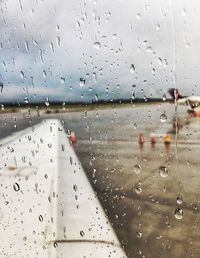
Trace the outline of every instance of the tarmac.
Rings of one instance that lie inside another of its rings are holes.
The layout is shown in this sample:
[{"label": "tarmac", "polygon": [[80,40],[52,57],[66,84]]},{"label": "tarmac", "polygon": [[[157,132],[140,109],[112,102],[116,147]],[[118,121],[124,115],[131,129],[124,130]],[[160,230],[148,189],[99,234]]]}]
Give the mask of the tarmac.
[{"label": "tarmac", "polygon": [[[145,257],[152,258],[163,258],[200,257],[200,216],[199,212],[200,202],[200,119],[188,117],[187,108],[179,106],[177,115],[178,129],[176,134],[173,126],[175,117],[175,108],[173,104],[167,103],[160,104],[149,104],[127,105],[120,107],[101,108],[92,110],[85,108],[81,111],[46,114],[44,111],[39,114],[33,110],[2,114],[0,116],[0,139],[18,130],[36,124],[44,118],[60,118],[65,128],[75,132],[77,137],[77,143],[74,148],[105,210],[128,257],[133,258]],[[164,138],[167,134],[170,140],[169,144],[164,144]],[[139,143],[141,133],[144,143]],[[151,143],[153,135],[155,143]]]}]

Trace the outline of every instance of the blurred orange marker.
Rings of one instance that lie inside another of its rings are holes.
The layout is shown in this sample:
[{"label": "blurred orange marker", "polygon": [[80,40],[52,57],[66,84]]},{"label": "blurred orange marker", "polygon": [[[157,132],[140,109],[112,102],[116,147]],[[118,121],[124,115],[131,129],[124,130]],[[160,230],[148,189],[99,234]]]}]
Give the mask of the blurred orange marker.
[{"label": "blurred orange marker", "polygon": [[171,136],[168,134],[167,133],[164,137],[164,143],[165,145],[169,145],[171,142]]},{"label": "blurred orange marker", "polygon": [[138,143],[141,145],[145,144],[144,143],[144,137],[143,133],[140,133],[139,136]]},{"label": "blurred orange marker", "polygon": [[76,138],[76,134],[73,132],[72,131],[70,136],[71,142],[73,145],[76,144],[77,140]]}]

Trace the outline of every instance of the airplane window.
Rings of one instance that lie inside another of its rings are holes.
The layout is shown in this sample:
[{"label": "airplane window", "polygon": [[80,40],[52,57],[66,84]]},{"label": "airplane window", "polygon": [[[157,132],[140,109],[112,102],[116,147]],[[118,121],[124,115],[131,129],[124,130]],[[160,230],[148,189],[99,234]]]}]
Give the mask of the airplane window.
[{"label": "airplane window", "polygon": [[80,0],[74,1],[32,0],[0,0],[0,183],[0,258],[7,257],[69,257],[84,258],[88,257],[139,258],[199,257],[199,180],[200,98],[199,71],[200,67],[198,58],[200,37],[200,3],[196,0],[187,1],[183,0],[125,0]]}]

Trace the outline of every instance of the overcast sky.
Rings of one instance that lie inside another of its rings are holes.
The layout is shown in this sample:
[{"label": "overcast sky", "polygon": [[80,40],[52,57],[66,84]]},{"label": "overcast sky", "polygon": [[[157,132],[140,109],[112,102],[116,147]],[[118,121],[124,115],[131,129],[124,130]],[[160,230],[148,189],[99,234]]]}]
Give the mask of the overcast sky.
[{"label": "overcast sky", "polygon": [[[196,0],[108,0],[26,0],[0,0],[0,80],[4,85],[0,98],[0,101],[11,101],[22,100],[27,98],[31,101],[44,101],[46,97],[50,100],[73,101],[86,101],[102,99],[125,98],[131,98],[134,91],[136,97],[162,97],[169,87],[177,86],[184,94],[200,94],[199,72],[200,68],[199,58],[200,54],[200,2]],[[177,74],[174,82],[174,73]]]}]

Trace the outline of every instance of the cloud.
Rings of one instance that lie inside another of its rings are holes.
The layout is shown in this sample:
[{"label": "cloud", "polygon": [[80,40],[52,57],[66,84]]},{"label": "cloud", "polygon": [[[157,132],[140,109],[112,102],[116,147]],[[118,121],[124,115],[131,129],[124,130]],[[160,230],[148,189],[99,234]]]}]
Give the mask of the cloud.
[{"label": "cloud", "polygon": [[[197,30],[200,24],[200,19],[198,15],[200,9],[200,5],[197,0],[192,0],[193,4],[178,0],[172,2],[161,0],[150,1],[140,0],[134,1],[110,0],[66,1],[60,0],[56,1],[50,0],[37,1],[27,0],[0,1],[2,13],[0,20],[1,57],[3,61],[0,65],[0,77],[5,86],[1,98],[12,100],[22,98],[24,90],[28,88],[30,93],[34,91],[35,99],[40,99],[49,94],[56,100],[64,97],[68,100],[86,101],[98,98],[104,99],[125,98],[131,97],[132,85],[136,85],[136,92],[138,97],[143,96],[143,91],[149,96],[159,97],[169,87],[173,86],[173,80],[174,66],[177,78],[176,86],[188,91],[188,83],[197,91],[199,63],[195,55],[199,50],[199,34]],[[79,86],[79,78],[84,78],[86,82],[84,87]],[[134,63],[135,71],[131,74],[130,67]],[[15,87],[16,94],[12,94],[12,88]]]}]

